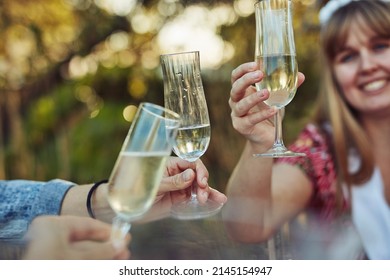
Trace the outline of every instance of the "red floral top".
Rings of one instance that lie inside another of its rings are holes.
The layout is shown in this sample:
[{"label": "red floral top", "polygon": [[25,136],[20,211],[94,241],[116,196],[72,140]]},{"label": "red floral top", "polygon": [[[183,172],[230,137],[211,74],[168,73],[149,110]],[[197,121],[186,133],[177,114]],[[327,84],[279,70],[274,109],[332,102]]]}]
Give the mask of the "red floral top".
[{"label": "red floral top", "polygon": [[[312,198],[308,206],[308,211],[316,216],[321,220],[332,221],[336,218],[336,175],[335,163],[331,152],[330,143],[330,139],[319,130],[318,127],[312,124],[308,124],[302,131],[295,142],[290,147],[291,150],[305,153],[307,157],[294,157],[278,158],[277,162],[300,166],[311,180],[314,190]],[[345,214],[348,208],[348,202],[344,197],[342,212]]]}]

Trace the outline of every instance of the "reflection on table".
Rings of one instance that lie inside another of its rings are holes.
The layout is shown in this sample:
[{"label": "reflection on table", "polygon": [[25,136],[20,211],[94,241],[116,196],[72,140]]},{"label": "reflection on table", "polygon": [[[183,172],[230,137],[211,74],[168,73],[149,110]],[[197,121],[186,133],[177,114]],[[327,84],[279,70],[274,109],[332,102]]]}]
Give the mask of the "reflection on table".
[{"label": "reflection on table", "polygon": [[270,255],[268,247],[274,245],[272,242],[268,242],[259,244],[244,244],[235,242],[228,237],[226,232],[220,214],[209,218],[197,220],[186,220],[166,219],[144,224],[134,225],[132,229],[132,239],[131,246],[132,258],[141,260],[146,259],[190,260],[215,259],[215,260],[240,259],[256,260],[257,259],[268,259],[276,254],[273,247]]},{"label": "reflection on table", "polygon": [[[298,219],[286,225],[269,240],[261,243],[245,244],[233,241],[227,234],[220,214],[208,218],[196,220],[180,220],[169,218],[141,224],[133,224],[131,231],[132,239],[130,244],[131,258],[138,260],[269,260],[304,259],[357,259],[364,258],[360,253],[360,244],[357,234],[352,230],[346,230],[347,219],[341,223],[335,223],[333,227],[324,227],[320,225],[311,229],[307,227],[307,221]],[[0,259],[20,259],[24,250],[24,241],[12,240],[0,240]],[[340,227],[344,227],[340,235]]]}]

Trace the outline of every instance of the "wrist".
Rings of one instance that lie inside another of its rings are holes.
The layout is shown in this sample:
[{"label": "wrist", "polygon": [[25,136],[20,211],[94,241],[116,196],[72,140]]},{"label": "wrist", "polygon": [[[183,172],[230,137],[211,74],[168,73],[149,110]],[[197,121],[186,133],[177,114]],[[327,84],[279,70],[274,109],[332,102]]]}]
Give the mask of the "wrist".
[{"label": "wrist", "polygon": [[108,183],[101,183],[93,192],[93,194],[91,198],[91,207],[94,214],[95,218],[105,222],[110,223],[112,222],[112,219],[115,215],[110,206],[107,199],[108,191]]},{"label": "wrist", "polygon": [[261,143],[248,140],[247,143],[246,148],[246,152],[251,156],[253,156],[253,154],[256,154],[264,152],[268,150],[272,145],[272,144],[269,146],[264,144],[266,143],[262,142]]},{"label": "wrist", "polygon": [[[103,181],[96,182],[90,189],[87,196],[86,201],[86,206],[88,213],[90,217],[95,219],[96,218],[94,212],[92,205],[92,202],[94,195],[97,191],[96,191],[99,186],[108,182],[108,180],[101,180]],[[96,201],[97,201],[97,199],[93,199]]]}]

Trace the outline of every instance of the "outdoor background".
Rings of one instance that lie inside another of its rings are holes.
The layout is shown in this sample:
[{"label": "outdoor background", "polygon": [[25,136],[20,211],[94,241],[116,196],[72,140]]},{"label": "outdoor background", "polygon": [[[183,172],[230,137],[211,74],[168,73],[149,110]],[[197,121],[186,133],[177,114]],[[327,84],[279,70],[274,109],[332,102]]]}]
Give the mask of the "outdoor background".
[{"label": "outdoor background", "polygon": [[[187,1],[167,0],[1,0],[0,8],[0,179],[18,179],[45,180],[60,178],[83,184],[108,178],[127,132],[134,109],[140,102],[147,101],[163,105],[163,87],[159,56],[165,53],[200,50],[202,77],[212,125],[212,134],[210,146],[202,159],[210,172],[210,185],[224,192],[227,181],[243,147],[243,140],[232,128],[228,103],[231,71],[240,64],[254,59],[255,27],[254,0]],[[284,137],[287,144],[291,141],[306,122],[316,96],[320,68],[318,64],[318,18],[319,0],[294,0],[294,25],[299,68],[306,76],[306,81],[298,91],[294,100],[287,106],[284,124]]]},{"label": "outdoor background", "polygon": [[[241,151],[243,141],[232,128],[228,103],[231,71],[241,63],[254,60],[255,19],[253,6],[254,0],[219,1],[129,0],[4,0],[0,4],[0,164],[0,179],[13,179],[20,178],[42,180],[61,178],[80,183],[88,183],[108,177],[115,161],[130,124],[127,120],[131,107],[147,101],[163,105],[162,75],[159,60],[159,54],[181,51],[200,50],[202,77],[211,117],[212,135],[210,147],[202,159],[210,170],[212,186],[223,191],[228,177]],[[317,3],[312,0],[294,0],[296,48],[300,71],[305,73],[306,81],[287,108],[284,124],[286,143],[291,140],[304,122],[316,95],[317,83]]]}]

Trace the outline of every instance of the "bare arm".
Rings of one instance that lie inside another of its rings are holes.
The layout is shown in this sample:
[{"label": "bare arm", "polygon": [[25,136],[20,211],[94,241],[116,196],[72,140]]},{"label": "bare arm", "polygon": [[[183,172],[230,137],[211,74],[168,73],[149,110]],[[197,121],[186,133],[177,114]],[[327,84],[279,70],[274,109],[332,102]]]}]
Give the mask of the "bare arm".
[{"label": "bare arm", "polygon": [[[92,184],[85,185],[77,185],[73,187],[69,190],[64,198],[61,209],[60,215],[85,216],[89,216],[86,206],[86,201],[88,193],[92,186]],[[108,223],[111,223],[114,214],[107,200],[107,196],[108,184],[101,184],[95,191],[92,198],[92,205],[93,211],[97,219],[101,220]]]},{"label": "bare arm", "polygon": [[261,242],[269,238],[287,221],[293,218],[305,208],[312,194],[312,190],[311,183],[305,174],[298,167],[285,164],[278,164],[272,165],[272,159],[265,159],[253,158],[250,151],[246,147],[228,183],[227,190],[227,195],[229,199],[223,210],[223,215],[225,223],[229,233],[234,239],[244,242]]},{"label": "bare arm", "polygon": [[[226,193],[229,200],[223,208],[223,218],[227,229],[230,235],[235,239],[245,242],[257,242],[272,234],[272,229],[264,226],[264,220],[271,207],[271,176],[272,164],[271,159],[257,159],[252,156],[253,151],[247,144],[228,182]],[[264,187],[259,187],[260,181]]]},{"label": "bare arm", "polygon": [[[267,239],[285,222],[301,211],[306,205],[311,195],[311,185],[307,177],[297,167],[285,165],[273,165],[273,160],[265,158],[254,158],[252,154],[267,150],[272,145],[274,134],[274,127],[270,119],[276,111],[263,103],[268,97],[268,91],[257,92],[252,85],[262,79],[262,73],[256,69],[256,63],[246,63],[235,69],[232,73],[232,89],[230,95],[229,104],[232,111],[231,115],[233,126],[237,131],[247,139],[247,143],[241,156],[229,180],[227,188],[227,195],[229,199],[223,210],[223,216],[227,229],[232,237],[242,242],[259,242]],[[304,77],[301,73],[299,83],[303,83]]]}]

